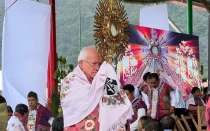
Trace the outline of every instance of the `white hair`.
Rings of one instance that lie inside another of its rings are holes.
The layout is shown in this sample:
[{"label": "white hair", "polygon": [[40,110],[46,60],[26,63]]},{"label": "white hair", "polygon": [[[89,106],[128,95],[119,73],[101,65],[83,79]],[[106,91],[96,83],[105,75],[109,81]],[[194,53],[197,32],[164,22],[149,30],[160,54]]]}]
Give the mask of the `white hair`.
[{"label": "white hair", "polygon": [[88,54],[91,50],[96,50],[97,52],[97,49],[93,46],[89,46],[82,48],[78,57],[78,62],[81,60],[85,60]]}]

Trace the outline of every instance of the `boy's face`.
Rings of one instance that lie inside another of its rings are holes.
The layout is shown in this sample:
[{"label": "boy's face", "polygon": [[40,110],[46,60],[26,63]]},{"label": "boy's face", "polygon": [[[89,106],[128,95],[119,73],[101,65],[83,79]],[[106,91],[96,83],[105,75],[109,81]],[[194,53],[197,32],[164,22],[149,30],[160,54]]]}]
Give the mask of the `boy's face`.
[{"label": "boy's face", "polygon": [[124,90],[124,91],[128,97],[131,102],[133,101],[134,96],[134,92],[132,92],[132,93],[127,90]]},{"label": "boy's face", "polygon": [[150,84],[149,79],[149,78],[144,82],[149,85]]},{"label": "boy's face", "polygon": [[200,97],[201,95],[201,91],[200,90],[196,90],[196,91],[193,95],[197,97]]}]

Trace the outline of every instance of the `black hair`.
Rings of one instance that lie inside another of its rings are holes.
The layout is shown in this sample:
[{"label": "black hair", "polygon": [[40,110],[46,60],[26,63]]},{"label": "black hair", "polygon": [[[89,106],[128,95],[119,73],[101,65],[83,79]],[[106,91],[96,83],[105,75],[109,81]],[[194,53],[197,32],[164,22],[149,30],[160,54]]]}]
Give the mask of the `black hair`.
[{"label": "black hair", "polygon": [[59,116],[60,117],[56,117],[53,121],[52,126],[52,131],[63,131],[64,125],[63,121],[63,117]]},{"label": "black hair", "polygon": [[11,107],[9,106],[7,106],[7,109],[8,113],[13,113],[13,111]]},{"label": "black hair", "polygon": [[149,119],[151,119],[151,117],[149,116],[143,116],[139,118],[141,119],[139,120],[144,120],[145,121]]},{"label": "black hair", "polygon": [[175,123],[175,119],[172,117],[168,115],[163,116],[160,120],[160,122],[163,127],[163,129],[174,129]]},{"label": "black hair", "polygon": [[203,91],[204,94],[208,92],[208,87],[205,87]]},{"label": "black hair", "polygon": [[134,92],[134,86],[132,84],[128,84],[124,86],[123,85],[123,90],[127,90],[131,93]]},{"label": "black hair", "polygon": [[4,97],[0,95],[0,104],[3,103],[7,102],[6,101]]},{"label": "black hair", "polygon": [[36,99],[37,101],[38,99],[38,97],[36,93],[32,91],[29,92],[27,97],[32,97]]},{"label": "black hair", "polygon": [[24,113],[28,113],[28,106],[24,104],[18,104],[15,109],[15,112],[17,112],[21,114],[23,117]]},{"label": "black hair", "polygon": [[143,75],[143,79],[145,82],[148,78],[149,80],[149,77],[151,73],[149,72],[148,72]]},{"label": "black hair", "polygon": [[159,75],[156,73],[152,73],[149,75],[149,79],[151,79],[156,78],[154,79],[159,80]]},{"label": "black hair", "polygon": [[197,87],[193,87],[191,91],[192,94],[194,94],[197,90],[201,90]]},{"label": "black hair", "polygon": [[162,125],[159,123],[160,122],[154,119],[148,119],[143,125],[143,129],[145,129],[145,131],[164,131]]}]

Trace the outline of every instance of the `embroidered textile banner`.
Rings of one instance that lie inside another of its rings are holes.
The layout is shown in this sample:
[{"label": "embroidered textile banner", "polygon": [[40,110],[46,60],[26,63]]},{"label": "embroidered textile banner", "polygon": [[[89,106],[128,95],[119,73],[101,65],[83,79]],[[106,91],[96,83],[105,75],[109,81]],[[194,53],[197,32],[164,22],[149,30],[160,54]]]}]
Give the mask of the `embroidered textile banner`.
[{"label": "embroidered textile banner", "polygon": [[189,94],[188,89],[194,86],[200,86],[200,76],[199,53],[199,45],[197,36],[190,35],[177,33],[163,30],[133,25],[129,25],[130,37],[127,51],[125,52],[125,56],[123,57],[122,62],[118,62],[118,75],[122,84],[122,85],[130,83],[135,86],[139,86],[144,83],[142,78],[144,73],[148,72],[160,72],[160,78],[165,82],[166,82],[174,88],[178,88],[182,94]]}]

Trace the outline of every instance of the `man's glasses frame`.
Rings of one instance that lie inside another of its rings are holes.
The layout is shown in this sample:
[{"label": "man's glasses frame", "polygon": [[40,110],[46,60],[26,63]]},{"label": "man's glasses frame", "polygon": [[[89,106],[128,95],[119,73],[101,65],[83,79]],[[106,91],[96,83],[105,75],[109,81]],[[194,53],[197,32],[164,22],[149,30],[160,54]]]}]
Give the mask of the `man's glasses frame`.
[{"label": "man's glasses frame", "polygon": [[94,67],[99,66],[100,67],[102,63],[94,62],[89,62],[85,60],[81,60],[83,61],[90,65],[90,66]]}]

